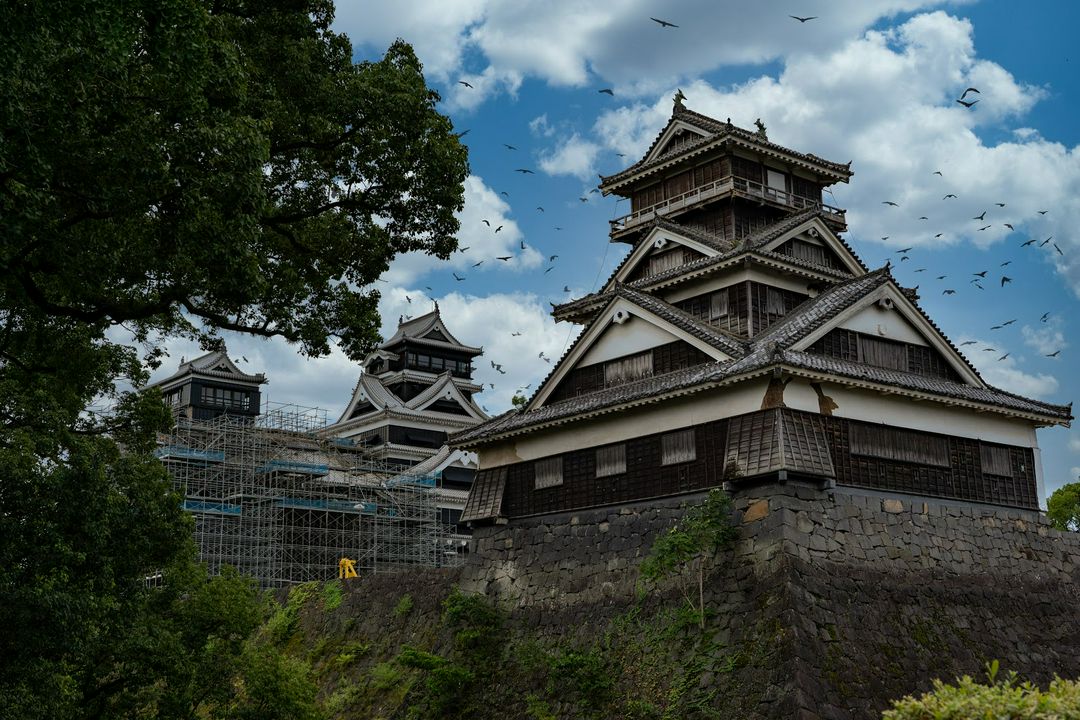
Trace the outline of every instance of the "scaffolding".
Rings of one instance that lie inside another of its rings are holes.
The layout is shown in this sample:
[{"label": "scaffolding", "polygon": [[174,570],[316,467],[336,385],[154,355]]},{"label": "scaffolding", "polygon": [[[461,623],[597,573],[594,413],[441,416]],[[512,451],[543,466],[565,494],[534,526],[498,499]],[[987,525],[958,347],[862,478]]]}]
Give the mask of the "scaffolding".
[{"label": "scaffolding", "polygon": [[462,563],[464,544],[455,529],[440,522],[437,475],[409,475],[372,457],[368,450],[345,439],[328,437],[321,431],[326,425],[325,410],[269,403],[256,419],[227,415],[201,421],[178,417],[172,432],[159,437],[157,454],[170,473],[186,510],[195,518],[194,538],[202,561],[213,575],[229,564],[268,587],[336,578],[340,559],[351,558],[360,574],[399,571],[410,567],[455,565]]}]

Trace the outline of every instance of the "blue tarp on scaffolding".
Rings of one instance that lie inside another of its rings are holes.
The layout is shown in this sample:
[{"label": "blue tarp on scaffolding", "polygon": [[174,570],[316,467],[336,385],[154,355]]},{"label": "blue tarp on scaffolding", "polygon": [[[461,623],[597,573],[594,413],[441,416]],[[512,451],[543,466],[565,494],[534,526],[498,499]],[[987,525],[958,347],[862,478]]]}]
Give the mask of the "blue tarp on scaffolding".
[{"label": "blue tarp on scaffolding", "polygon": [[284,498],[275,502],[279,507],[298,509],[332,510],[346,512],[353,512],[367,514],[374,514],[377,509],[377,504],[370,502],[363,502],[332,500],[320,500],[301,498]]},{"label": "blue tarp on scaffolding", "polygon": [[186,511],[198,513],[208,513],[232,515],[242,515],[241,505],[228,503],[197,501],[193,500],[185,500],[183,506]]},{"label": "blue tarp on scaffolding", "polygon": [[224,451],[204,450],[181,446],[173,445],[159,447],[154,450],[155,457],[164,460],[183,460],[207,463],[219,463],[224,461],[225,455]]}]

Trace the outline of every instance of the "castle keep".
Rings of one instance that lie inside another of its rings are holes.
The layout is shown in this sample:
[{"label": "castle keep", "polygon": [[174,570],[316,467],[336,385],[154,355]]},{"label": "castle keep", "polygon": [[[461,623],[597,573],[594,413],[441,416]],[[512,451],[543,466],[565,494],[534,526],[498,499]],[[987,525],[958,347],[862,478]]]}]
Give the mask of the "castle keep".
[{"label": "castle keep", "polygon": [[887,266],[870,271],[843,238],[845,212],[822,202],[828,186],[852,178],[849,166],[781,147],[764,136],[686,109],[678,97],[670,120],[641,160],[620,173],[602,178],[601,192],[631,199],[631,213],[612,221],[609,240],[630,245],[631,251],[599,291],[554,308],[555,318],[584,325],[583,331],[523,409],[511,411],[453,436],[452,445],[479,452],[480,471],[462,519],[477,524],[694,492],[730,481],[737,486],[791,478],[817,484],[1037,510],[1042,488],[1037,428],[1070,423],[1072,407],[1028,399],[990,386],[919,306],[916,290],[899,286]]}]

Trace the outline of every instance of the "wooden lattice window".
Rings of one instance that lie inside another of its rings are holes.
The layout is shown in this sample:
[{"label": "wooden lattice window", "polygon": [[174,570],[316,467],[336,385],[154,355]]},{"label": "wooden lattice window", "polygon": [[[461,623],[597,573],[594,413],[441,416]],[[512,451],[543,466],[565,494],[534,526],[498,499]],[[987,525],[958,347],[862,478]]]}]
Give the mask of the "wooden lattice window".
[{"label": "wooden lattice window", "polygon": [[801,240],[796,239],[791,241],[788,247],[788,254],[793,257],[823,266],[831,266],[829,255],[824,247]]},{"label": "wooden lattice window", "polygon": [[696,451],[694,430],[692,428],[676,432],[666,434],[661,437],[662,455],[661,465],[669,465],[692,461],[696,459]]},{"label": "wooden lattice window", "polygon": [[950,467],[949,444],[945,437],[879,425],[852,423],[850,430],[850,442],[852,454],[939,467]]},{"label": "wooden lattice window", "polygon": [[626,473],[626,448],[625,444],[618,444],[596,449],[596,469],[595,473],[596,477],[603,477]]},{"label": "wooden lattice window", "polygon": [[785,315],[785,310],[784,295],[780,290],[772,287],[766,287],[766,314],[771,315]]},{"label": "wooden lattice window", "polygon": [[858,339],[859,351],[859,361],[865,364],[883,368],[904,371],[908,370],[907,350],[905,344],[874,338],[860,334]]},{"label": "wooden lattice window", "polygon": [[563,465],[561,456],[558,456],[536,461],[534,465],[535,479],[534,484],[534,488],[538,490],[561,485],[563,484]]},{"label": "wooden lattice window", "polygon": [[647,276],[652,276],[679,267],[685,263],[685,256],[682,247],[674,250],[650,256],[647,271]]},{"label": "wooden lattice window", "polygon": [[619,385],[653,375],[653,354],[651,350],[639,354],[610,361],[604,364],[604,378],[605,386]]},{"label": "wooden lattice window", "polygon": [[709,316],[710,320],[718,320],[726,317],[729,313],[729,302],[728,289],[725,288],[712,294],[710,298],[710,311]]},{"label": "wooden lattice window", "polygon": [[1012,467],[1010,451],[1008,447],[989,445],[980,443],[980,455],[982,471],[984,474],[988,474],[1011,477],[1014,475]]}]

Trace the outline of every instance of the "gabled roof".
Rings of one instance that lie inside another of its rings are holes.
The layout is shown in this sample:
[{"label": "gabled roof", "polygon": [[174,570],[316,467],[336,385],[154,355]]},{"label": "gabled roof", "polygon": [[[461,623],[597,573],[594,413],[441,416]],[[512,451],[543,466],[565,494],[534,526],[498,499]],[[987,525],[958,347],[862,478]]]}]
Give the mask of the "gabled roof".
[{"label": "gabled roof", "polygon": [[193,376],[216,380],[246,383],[264,384],[268,381],[264,373],[250,374],[246,373],[239,369],[233,361],[229,358],[227,348],[223,347],[219,349],[182,363],[174,374],[151,384],[147,387],[161,387],[174,384],[181,379]]},{"label": "gabled roof", "polygon": [[[450,442],[459,447],[472,447],[490,440],[626,409],[670,397],[681,396],[742,382],[777,370],[816,379],[828,379],[885,392],[1021,417],[1042,424],[1067,424],[1072,420],[1071,405],[1059,405],[1026,398],[987,385],[959,352],[892,279],[888,266],[836,285],[805,302],[744,345],[741,352],[724,361],[709,363],[538,406],[536,396],[524,411],[512,411],[452,436]],[[896,305],[925,320],[924,331],[929,327],[952,352],[954,361],[962,363],[971,382],[967,383],[877,367],[806,352],[805,348],[850,312],[873,300],[886,291]],[[619,291],[645,297],[643,293],[620,287]],[[559,369],[559,365],[544,383],[548,384]]]},{"label": "gabled roof", "polygon": [[[358,405],[368,401],[374,408],[372,414],[382,411],[392,411],[399,415],[414,415],[420,417],[433,413],[427,408],[445,395],[458,403],[474,420],[484,420],[489,417],[469,398],[465,396],[455,383],[452,374],[448,371],[440,374],[436,382],[408,401],[404,401],[388,389],[379,378],[366,373],[361,374],[349,403],[335,425],[347,422]],[[444,417],[445,413],[436,413]]]},{"label": "gabled roof", "polygon": [[618,285],[611,291],[609,301],[602,311],[594,317],[555,365],[550,374],[542,381],[526,408],[531,410],[543,403],[561,379],[573,369],[586,352],[601,336],[611,322],[617,322],[618,313],[635,314],[697,347],[715,358],[724,360],[743,356],[746,352],[743,342],[737,337],[717,327],[702,321],[662,300],[622,285]]},{"label": "gabled roof", "polygon": [[[475,355],[482,355],[483,349],[465,345],[455,338],[443,322],[437,302],[432,312],[399,323],[397,330],[393,336],[379,346],[379,350],[386,350],[396,346],[406,340],[434,346],[457,350]],[[446,340],[432,336],[440,333]]]},{"label": "gabled roof", "polygon": [[405,474],[414,476],[438,473],[450,466],[455,465],[476,469],[477,465],[477,458],[475,453],[454,448],[444,444],[429,458],[407,469]]},{"label": "gabled roof", "polygon": [[[626,287],[645,291],[676,285],[736,264],[744,259],[790,270],[804,269],[814,276],[837,280],[845,280],[869,271],[848,244],[821,221],[822,213],[816,208],[795,213],[733,244],[714,234],[681,225],[673,221],[660,219],[653,222],[653,228],[661,228],[672,234],[691,237],[720,251],[710,257],[698,258],[684,265],[650,276],[627,282]],[[772,245],[778,245],[812,225],[818,229],[827,246],[859,270],[853,273],[766,249]],[[600,291],[554,307],[553,315],[557,321],[593,311],[609,298],[611,290],[621,277],[627,276],[646,254],[636,245],[634,250],[617,266]],[[649,244],[656,235],[655,229],[645,234],[640,243]]]},{"label": "gabled roof", "polygon": [[[723,142],[803,167],[812,172],[846,182],[852,175],[849,164],[841,164],[825,160],[815,155],[797,152],[763,139],[755,132],[734,126],[730,121],[723,123],[694,111],[676,107],[667,125],[657,136],[641,160],[622,171],[610,176],[601,176],[601,189],[606,195],[637,175],[645,175],[655,172],[684,158],[699,154]],[[667,151],[657,153],[659,146],[679,128],[694,128],[704,133],[701,139],[689,142]]]}]

